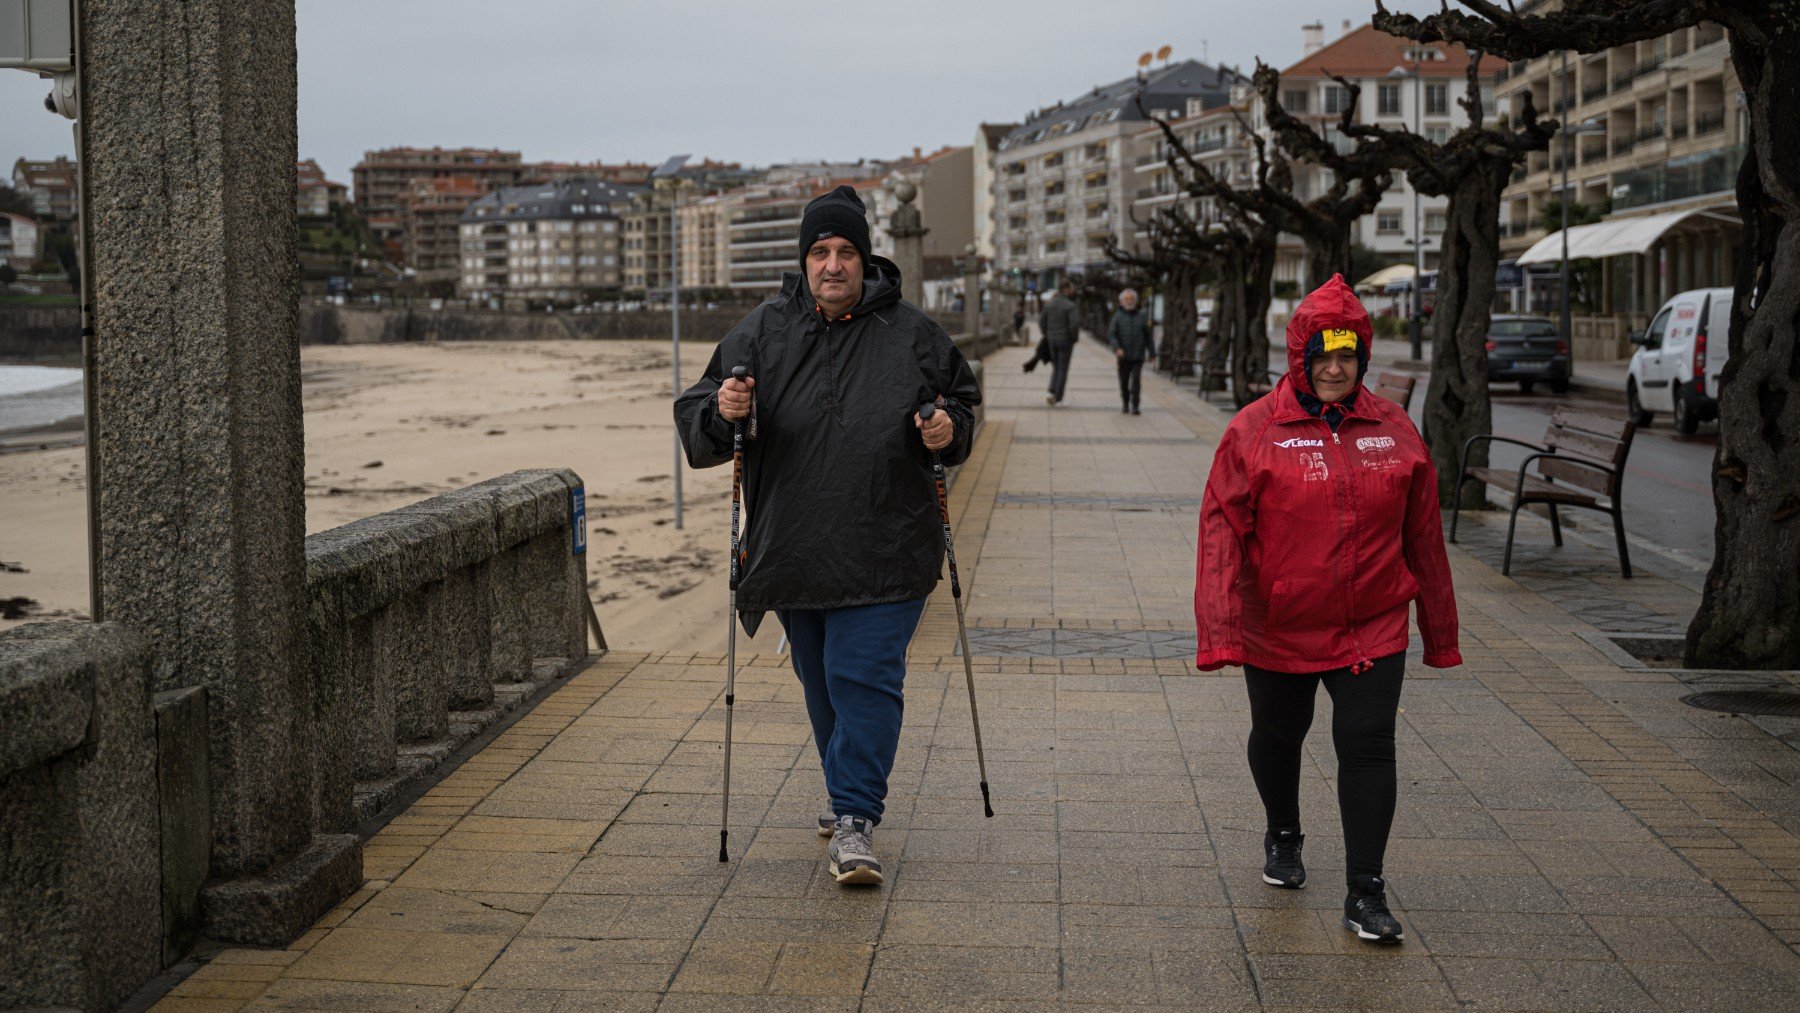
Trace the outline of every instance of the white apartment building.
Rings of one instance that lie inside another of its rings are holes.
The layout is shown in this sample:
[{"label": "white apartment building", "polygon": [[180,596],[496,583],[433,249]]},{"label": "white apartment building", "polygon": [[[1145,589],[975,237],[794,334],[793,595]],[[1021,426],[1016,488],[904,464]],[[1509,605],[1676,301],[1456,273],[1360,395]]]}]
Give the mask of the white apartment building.
[{"label": "white apartment building", "polygon": [[582,302],[597,291],[620,289],[623,279],[621,219],[641,186],[573,179],[545,185],[500,188],[469,205],[459,224],[461,264],[457,291],[462,297],[540,300],[566,304]]},{"label": "white apartment building", "polygon": [[[1303,25],[1303,59],[1282,71],[1279,97],[1285,109],[1346,148],[1353,142],[1336,131],[1351,94],[1330,75],[1339,75],[1360,87],[1355,121],[1419,133],[1440,142],[1469,122],[1460,104],[1467,91],[1468,52],[1460,47],[1417,43],[1345,21],[1337,39],[1326,43],[1322,24]],[[1403,173],[1398,174],[1374,211],[1354,223],[1351,240],[1393,263],[1412,263],[1419,247],[1424,269],[1435,270],[1446,220],[1447,198],[1417,195]],[[1304,253],[1297,242],[1284,242],[1275,273],[1276,282],[1296,282],[1302,293],[1323,283],[1326,278],[1304,278]],[[1298,162],[1294,165],[1295,195],[1307,200],[1323,192],[1331,183],[1330,169]],[[1251,123],[1265,136],[1269,135],[1260,95],[1252,99]],[[1485,58],[1483,75],[1489,80],[1506,65],[1501,60]],[[1483,106],[1491,124],[1494,110],[1491,85],[1483,84]]]},{"label": "white apartment building", "polygon": [[1135,240],[1129,209],[1136,193],[1136,139],[1146,123],[1136,101],[1141,87],[1146,107],[1152,115],[1177,116],[1186,114],[1193,100],[1204,110],[1227,103],[1237,77],[1233,72],[1187,60],[1102,86],[1072,100],[1035,112],[998,143],[993,184],[994,264],[998,274],[1017,273],[1044,289],[1062,275],[1107,266],[1105,248],[1108,237],[1126,245]]},{"label": "white apartment building", "polygon": [[8,212],[0,212],[0,264],[8,264],[20,273],[33,270],[40,256],[41,247],[39,224],[32,219]]}]

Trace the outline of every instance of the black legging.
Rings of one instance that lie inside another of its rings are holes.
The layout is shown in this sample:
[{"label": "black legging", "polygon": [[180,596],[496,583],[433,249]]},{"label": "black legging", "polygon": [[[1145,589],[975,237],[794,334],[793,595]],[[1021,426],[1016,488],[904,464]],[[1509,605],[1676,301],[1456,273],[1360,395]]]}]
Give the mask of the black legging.
[{"label": "black legging", "polygon": [[1140,400],[1142,370],[1145,359],[1118,359],[1117,365],[1122,399],[1126,408],[1134,408],[1139,406]]},{"label": "black legging", "polygon": [[1281,673],[1246,665],[1245,673],[1253,723],[1247,750],[1252,775],[1266,810],[1270,830],[1300,830],[1298,797],[1303,743],[1312,722],[1317,687],[1322,681],[1333,702],[1332,736],[1338,761],[1338,796],[1345,843],[1347,879],[1352,883],[1358,874],[1380,876],[1396,804],[1395,725],[1405,666],[1404,652],[1377,659],[1369,671],[1353,676],[1347,667],[1313,675]]}]

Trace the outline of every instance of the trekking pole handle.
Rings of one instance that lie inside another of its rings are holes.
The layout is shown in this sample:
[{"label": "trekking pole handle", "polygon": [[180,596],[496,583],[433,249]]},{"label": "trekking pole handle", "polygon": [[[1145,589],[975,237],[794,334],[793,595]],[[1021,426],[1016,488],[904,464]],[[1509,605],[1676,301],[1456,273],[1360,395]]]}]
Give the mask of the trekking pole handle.
[{"label": "trekking pole handle", "polygon": [[929,421],[932,418],[938,409],[934,402],[926,402],[920,408],[918,413],[921,419]]},{"label": "trekking pole handle", "polygon": [[749,373],[748,367],[740,365],[733,368],[731,372],[732,378],[741,381],[745,380]]}]

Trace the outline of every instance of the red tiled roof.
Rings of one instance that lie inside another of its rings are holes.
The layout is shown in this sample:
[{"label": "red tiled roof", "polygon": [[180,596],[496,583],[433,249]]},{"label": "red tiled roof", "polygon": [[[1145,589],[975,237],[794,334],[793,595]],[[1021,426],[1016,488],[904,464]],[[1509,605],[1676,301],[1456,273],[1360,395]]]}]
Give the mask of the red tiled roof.
[{"label": "red tiled roof", "polygon": [[[1334,74],[1348,78],[1383,77],[1397,66],[1410,66],[1407,51],[1421,44],[1379,31],[1370,24],[1365,24],[1284,70],[1282,78],[1321,78]],[[1428,78],[1463,77],[1469,62],[1469,52],[1460,46],[1429,44],[1425,47],[1442,53],[1444,58],[1424,61],[1421,65],[1421,75]],[[1482,66],[1484,76],[1497,72],[1507,64],[1496,57],[1484,56]]]}]

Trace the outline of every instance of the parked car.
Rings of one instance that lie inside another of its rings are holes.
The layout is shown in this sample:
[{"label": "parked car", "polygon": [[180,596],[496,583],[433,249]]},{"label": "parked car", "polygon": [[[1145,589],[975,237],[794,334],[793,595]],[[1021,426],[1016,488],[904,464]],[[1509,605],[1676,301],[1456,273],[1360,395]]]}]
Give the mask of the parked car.
[{"label": "parked car", "polygon": [[1565,393],[1569,386],[1569,345],[1552,320],[1544,317],[1509,315],[1495,315],[1491,321],[1486,342],[1489,381],[1517,381],[1524,393],[1530,394],[1538,381],[1547,382],[1555,393]]},{"label": "parked car", "polygon": [[1678,433],[1693,434],[1701,422],[1718,418],[1719,378],[1728,355],[1728,332],[1733,293],[1731,287],[1683,291],[1667,301],[1647,329],[1631,334],[1629,340],[1639,347],[1628,364],[1627,399],[1631,419],[1639,426],[1649,426],[1658,410],[1669,410]]}]

